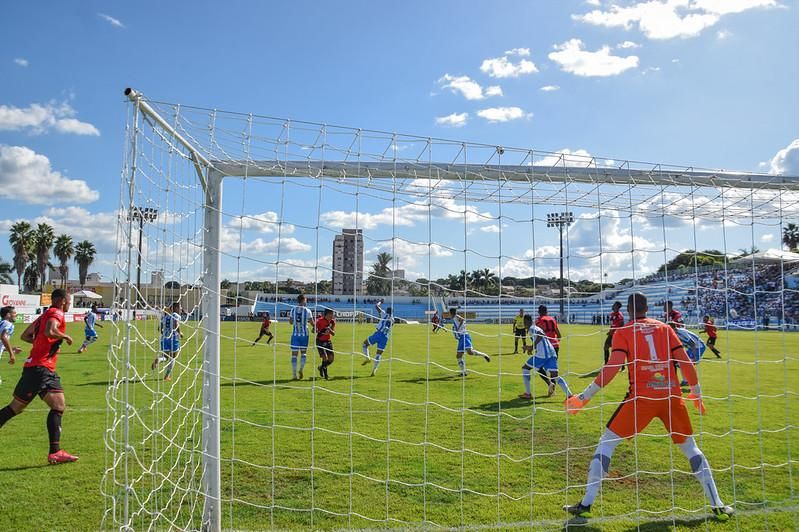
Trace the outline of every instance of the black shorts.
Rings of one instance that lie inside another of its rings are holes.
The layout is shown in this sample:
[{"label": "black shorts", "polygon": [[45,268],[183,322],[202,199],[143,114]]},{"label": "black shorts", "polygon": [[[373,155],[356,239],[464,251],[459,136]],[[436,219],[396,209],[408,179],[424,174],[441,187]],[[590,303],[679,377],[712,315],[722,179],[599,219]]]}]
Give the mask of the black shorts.
[{"label": "black shorts", "polygon": [[316,346],[318,350],[320,356],[333,355],[334,351],[333,347],[332,342],[328,340],[326,341],[320,340],[316,340]]},{"label": "black shorts", "polygon": [[30,403],[37,393],[41,399],[48,393],[63,393],[63,388],[58,374],[42,366],[24,367],[22,375],[15,388],[13,394],[16,399],[25,403]]},{"label": "black shorts", "polygon": [[716,337],[709,337],[706,343],[707,346],[714,346],[716,342]]},{"label": "black shorts", "polygon": [[271,334],[269,330],[269,327],[261,327],[260,334],[260,335],[264,335]]},{"label": "black shorts", "polygon": [[514,331],[514,335],[517,337],[525,337],[526,335],[527,329],[523,328],[519,329],[520,328],[515,328]]}]

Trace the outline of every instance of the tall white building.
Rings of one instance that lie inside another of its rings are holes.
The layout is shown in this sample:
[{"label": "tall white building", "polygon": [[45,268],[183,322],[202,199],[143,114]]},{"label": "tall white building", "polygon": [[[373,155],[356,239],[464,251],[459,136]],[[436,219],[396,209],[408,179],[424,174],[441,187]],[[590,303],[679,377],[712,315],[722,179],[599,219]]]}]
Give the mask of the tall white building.
[{"label": "tall white building", "polygon": [[361,229],[343,229],[341,234],[335,236],[333,243],[333,294],[342,295],[361,294],[363,285],[363,235]]}]

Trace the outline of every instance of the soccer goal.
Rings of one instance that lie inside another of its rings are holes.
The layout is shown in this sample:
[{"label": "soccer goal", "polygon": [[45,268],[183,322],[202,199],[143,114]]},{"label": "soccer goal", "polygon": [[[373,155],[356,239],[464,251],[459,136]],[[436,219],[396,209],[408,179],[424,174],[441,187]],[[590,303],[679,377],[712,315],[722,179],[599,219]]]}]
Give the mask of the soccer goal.
[{"label": "soccer goal", "polygon": [[[119,205],[112,347],[109,351],[107,466],[101,486],[105,501],[102,529],[130,529],[559,528],[569,519],[562,507],[580,500],[598,438],[626,395],[628,375],[621,372],[575,417],[565,410],[566,389],[533,373],[529,398],[519,398],[531,339],[518,331],[525,315],[554,317],[559,328],[557,365],[566,387],[581,393],[601,368],[613,304],[639,291],[647,295],[650,317],[678,322],[700,334],[707,347],[697,366],[707,413],[690,412],[694,438],[709,462],[721,498],[735,509],[739,528],[794,526],[799,457],[799,255],[784,250],[781,242],[799,220],[799,178],[703,169],[406,135],[159,102],[128,88],[129,111]],[[604,526],[690,525],[713,518],[710,506],[688,462],[657,420],[617,450],[592,509],[592,519]],[[471,352],[458,329],[468,330]]]}]

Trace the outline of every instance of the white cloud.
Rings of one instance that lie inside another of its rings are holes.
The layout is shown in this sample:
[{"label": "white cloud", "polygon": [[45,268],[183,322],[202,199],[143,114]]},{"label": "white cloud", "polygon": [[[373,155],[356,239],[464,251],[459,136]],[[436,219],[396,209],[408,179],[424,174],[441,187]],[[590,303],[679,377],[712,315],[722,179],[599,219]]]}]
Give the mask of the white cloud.
[{"label": "white cloud", "polygon": [[756,8],[773,7],[777,6],[776,0],[694,0],[693,7],[703,10],[707,12],[722,15],[737,13]]},{"label": "white cloud", "polygon": [[609,47],[605,46],[594,52],[583,50],[583,42],[578,39],[572,39],[554,47],[555,51],[547,55],[550,59],[560,65],[562,70],[579,76],[592,77],[597,76],[601,77],[618,75],[629,69],[638,67],[639,59],[636,55],[624,57],[611,55]]},{"label": "white cloud", "polygon": [[464,112],[465,113],[452,113],[452,114],[440,117],[436,117],[435,121],[437,125],[440,125],[454,127],[461,127],[465,125],[467,121],[468,117],[468,113]]},{"label": "white cloud", "polygon": [[529,48],[512,48],[514,49],[507,50],[503,53],[506,55],[516,55],[521,57],[530,56],[531,52]]},{"label": "white cloud", "polygon": [[372,249],[367,251],[367,256],[365,259],[365,269],[368,271],[375,259],[376,254],[380,252],[387,252],[393,255],[394,259],[393,269],[402,269],[409,270],[416,267],[421,261],[426,264],[428,258],[436,258],[449,257],[453,255],[452,251],[438,244],[433,244],[412,242],[399,238],[394,238],[389,240],[382,242]]},{"label": "white cloud", "polygon": [[718,40],[725,40],[732,36],[733,35],[731,31],[727,30],[721,30],[717,31],[716,36]]},{"label": "white cloud", "polygon": [[271,211],[258,214],[247,214],[240,216],[233,217],[227,224],[230,229],[235,231],[239,230],[244,231],[254,231],[262,233],[277,233],[279,228],[282,234],[291,234],[296,230],[294,225],[285,223],[280,226],[278,213]]},{"label": "white cloud", "polygon": [[655,40],[692,37],[698,35],[704,30],[716,24],[722,16],[733,13],[737,13],[756,8],[777,7],[777,0],[650,0],[623,6],[613,4],[606,10],[596,9],[582,15],[572,15],[573,19],[593,25],[608,27],[622,27],[628,30],[635,26],[648,38]]},{"label": "white cloud", "polygon": [[531,113],[525,113],[520,107],[497,107],[478,110],[477,115],[493,123],[502,122],[506,122],[519,119],[530,118],[534,115]]},{"label": "white cloud", "polygon": [[799,176],[799,138],[797,138],[786,147],[777,152],[770,162],[770,173],[775,174],[779,174],[793,176]]},{"label": "white cloud", "polygon": [[768,243],[772,242],[774,240],[775,236],[772,232],[768,234],[764,234],[760,237],[761,242]]},{"label": "white cloud", "polygon": [[98,13],[98,16],[106,21],[113,26],[119,28],[125,28],[124,24],[118,19],[106,14],[100,13]]},{"label": "white cloud", "polygon": [[515,78],[521,75],[534,73],[539,71],[533,62],[526,59],[523,59],[516,63],[511,62],[506,55],[502,57],[485,59],[480,66],[480,70],[491,77],[498,78]]},{"label": "white cloud", "polygon": [[673,58],[672,60],[671,58],[671,63],[679,63],[680,61],[681,60],[677,58]]},{"label": "white cloud", "polygon": [[557,91],[561,88],[557,85],[547,85],[540,87],[540,90],[544,92],[550,92]]},{"label": "white cloud", "polygon": [[616,46],[617,48],[624,49],[632,49],[639,48],[642,46],[641,45],[629,40],[621,43]]},{"label": "white cloud", "polygon": [[43,133],[50,129],[60,132],[96,136],[100,135],[100,131],[92,124],[80,121],[73,117],[77,114],[68,102],[59,103],[51,102],[45,104],[34,103],[25,108],[5,105],[0,105],[0,131],[6,130],[11,131],[29,130],[36,134]]},{"label": "white cloud", "polygon": [[467,76],[452,76],[445,73],[438,81],[442,88],[449,88],[454,93],[459,93],[468,100],[481,100],[491,96],[502,96],[502,91],[500,86],[489,86],[484,90],[482,86]]},{"label": "white cloud", "polygon": [[241,247],[243,254],[277,253],[278,249],[281,253],[292,253],[305,252],[311,250],[311,246],[293,237],[288,238],[276,238],[270,241],[266,241],[260,238],[257,238],[250,242],[243,243]]},{"label": "white cloud", "polygon": [[536,166],[563,166],[586,167],[593,164],[594,160],[593,156],[587,151],[583,149],[572,150],[565,148],[556,153],[546,155],[542,159],[533,161]]},{"label": "white cloud", "polygon": [[22,67],[27,67],[29,66],[29,62],[27,59],[23,58],[14,58],[14,63]]},{"label": "white cloud", "polygon": [[70,179],[65,177],[59,172],[52,169],[48,158],[26,147],[0,145],[0,197],[18,200],[31,204],[88,203],[95,201],[99,198],[99,192],[91,189],[85,181],[77,179]]},{"label": "white cloud", "polygon": [[589,5],[599,7],[601,4],[600,0],[585,0],[585,3]]}]

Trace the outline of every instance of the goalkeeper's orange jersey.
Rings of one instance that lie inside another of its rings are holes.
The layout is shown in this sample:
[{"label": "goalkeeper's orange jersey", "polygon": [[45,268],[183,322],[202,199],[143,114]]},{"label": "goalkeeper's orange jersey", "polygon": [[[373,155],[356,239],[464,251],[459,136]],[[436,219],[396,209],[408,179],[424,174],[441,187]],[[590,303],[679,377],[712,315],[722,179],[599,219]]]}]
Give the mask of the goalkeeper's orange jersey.
[{"label": "goalkeeper's orange jersey", "polygon": [[690,384],[696,384],[696,374],[692,363],[688,358],[683,346],[672,327],[651,318],[640,318],[630,322],[624,327],[616,330],[613,336],[612,347],[613,352],[619,351],[624,353],[629,371],[630,387],[629,397],[664,398],[670,396],[681,396],[680,381],[677,377],[673,362],[679,362],[681,370]]}]

